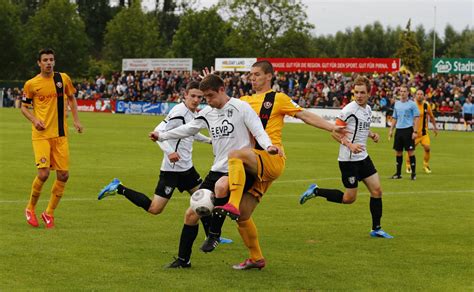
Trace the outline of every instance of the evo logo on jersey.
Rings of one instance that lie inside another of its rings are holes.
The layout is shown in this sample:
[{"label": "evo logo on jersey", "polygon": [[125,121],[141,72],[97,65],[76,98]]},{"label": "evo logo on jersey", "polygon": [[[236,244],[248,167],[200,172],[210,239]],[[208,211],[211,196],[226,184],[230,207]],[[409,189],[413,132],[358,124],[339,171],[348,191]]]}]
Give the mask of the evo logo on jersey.
[{"label": "evo logo on jersey", "polygon": [[210,132],[213,138],[227,137],[228,136],[234,131],[234,125],[227,120],[223,120],[221,126],[212,127],[210,128]]}]

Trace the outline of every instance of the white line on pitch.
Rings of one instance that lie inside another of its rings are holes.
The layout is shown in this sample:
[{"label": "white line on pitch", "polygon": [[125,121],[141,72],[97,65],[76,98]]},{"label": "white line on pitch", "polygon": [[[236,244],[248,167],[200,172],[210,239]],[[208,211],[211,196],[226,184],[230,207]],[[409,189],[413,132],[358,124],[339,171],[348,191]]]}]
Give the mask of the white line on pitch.
[{"label": "white line on pitch", "polygon": [[[442,190],[430,190],[418,192],[409,191],[405,192],[387,192],[383,193],[387,196],[388,195],[420,194],[428,194],[447,193],[445,192],[454,193],[473,193],[474,189],[469,190],[448,190],[450,191]],[[99,201],[95,198],[64,198],[60,201],[68,201],[72,202],[77,201]],[[0,200],[0,204],[17,203],[27,203],[27,199],[23,200]],[[295,197],[299,196],[299,192],[298,194],[287,194],[279,195],[271,194],[268,196],[275,197]],[[175,196],[175,199],[188,199],[188,196]],[[360,192],[359,195],[368,195],[368,192]]]}]

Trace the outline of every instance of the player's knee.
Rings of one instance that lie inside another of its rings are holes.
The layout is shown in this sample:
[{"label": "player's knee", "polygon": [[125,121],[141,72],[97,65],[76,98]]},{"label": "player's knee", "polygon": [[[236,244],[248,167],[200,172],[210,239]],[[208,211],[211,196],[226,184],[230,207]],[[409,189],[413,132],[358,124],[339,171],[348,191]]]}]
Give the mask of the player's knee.
[{"label": "player's knee", "polygon": [[375,189],[371,191],[371,197],[377,198],[381,198],[382,196],[382,190],[379,186],[379,188],[375,188]]},{"label": "player's knee", "polygon": [[67,181],[69,177],[69,172],[67,171],[57,171],[57,178],[58,180],[63,182],[67,182]]},{"label": "player's knee", "polygon": [[228,179],[223,179],[221,178],[216,182],[214,190],[215,196],[217,198],[225,198],[227,195],[228,197],[229,190],[229,186]]},{"label": "player's knee", "polygon": [[240,150],[233,150],[229,152],[228,156],[229,160],[231,158],[236,158],[238,159],[242,157],[242,151]]},{"label": "player's knee", "polygon": [[49,178],[49,174],[50,174],[49,170],[45,170],[43,171],[39,171],[37,176],[38,176],[39,179],[44,182]]},{"label": "player's knee", "polygon": [[148,210],[148,212],[154,215],[157,215],[162,213],[164,209],[164,206],[155,206],[152,204]]},{"label": "player's knee", "polygon": [[354,196],[346,195],[346,193],[343,197],[343,204],[351,204],[355,202],[356,201],[356,197]]},{"label": "player's knee", "polygon": [[198,222],[200,218],[191,208],[188,208],[186,211],[185,215],[184,222],[186,225],[196,225]]}]

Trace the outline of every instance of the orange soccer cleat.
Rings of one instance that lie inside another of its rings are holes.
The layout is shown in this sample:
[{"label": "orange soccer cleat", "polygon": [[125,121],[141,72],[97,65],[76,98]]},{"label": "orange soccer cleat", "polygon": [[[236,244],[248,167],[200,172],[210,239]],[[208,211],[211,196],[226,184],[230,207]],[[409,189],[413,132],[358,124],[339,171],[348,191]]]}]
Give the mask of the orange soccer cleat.
[{"label": "orange soccer cleat", "polygon": [[44,211],[41,215],[41,217],[44,222],[46,226],[46,228],[53,228],[55,226],[54,223],[54,217],[53,215],[49,215],[45,212]]},{"label": "orange soccer cleat", "polygon": [[25,216],[28,224],[29,224],[34,227],[38,227],[39,225],[35,212],[33,210],[25,209]]}]

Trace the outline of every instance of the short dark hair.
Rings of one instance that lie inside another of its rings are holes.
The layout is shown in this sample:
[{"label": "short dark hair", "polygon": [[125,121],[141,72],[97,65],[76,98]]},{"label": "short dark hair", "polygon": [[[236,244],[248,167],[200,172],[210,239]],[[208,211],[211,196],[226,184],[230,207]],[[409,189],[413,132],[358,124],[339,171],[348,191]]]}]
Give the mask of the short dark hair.
[{"label": "short dark hair", "polygon": [[223,79],[217,75],[213,74],[208,74],[200,83],[199,88],[201,91],[212,90],[216,92],[218,92],[220,87],[225,87]]},{"label": "short dark hair", "polygon": [[358,76],[357,76],[353,83],[354,87],[357,86],[361,86],[365,85],[367,90],[367,93],[370,93],[371,86],[370,85],[370,81],[366,76],[360,75]]},{"label": "short dark hair", "polygon": [[198,81],[193,81],[195,80],[191,81],[187,84],[186,89],[186,93],[187,93],[192,89],[199,89],[200,84],[199,83]]},{"label": "short dark hair", "polygon": [[38,53],[38,61],[42,60],[41,59],[41,56],[44,54],[50,54],[55,55],[55,53],[53,49],[49,48],[45,48],[41,49]]},{"label": "short dark hair", "polygon": [[272,74],[273,76],[274,71],[273,66],[270,62],[266,60],[261,60],[263,61],[258,61],[253,64],[252,67],[256,67],[261,68],[264,73],[267,74]]}]

